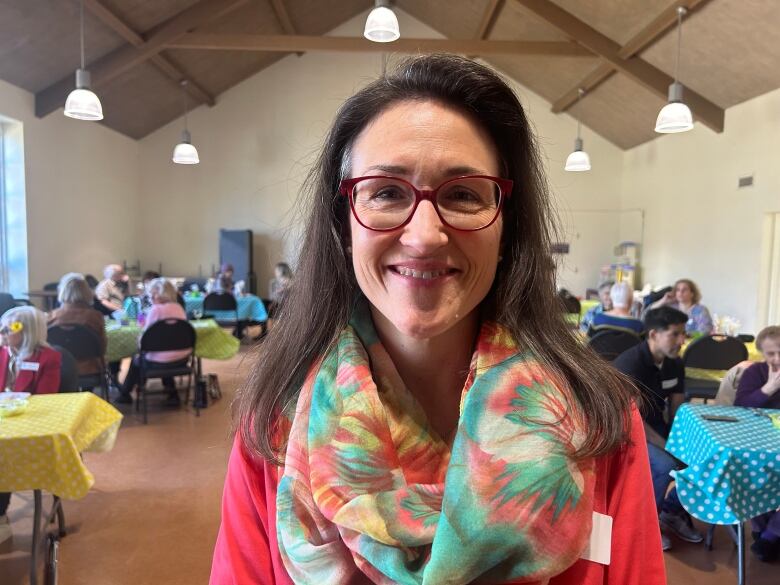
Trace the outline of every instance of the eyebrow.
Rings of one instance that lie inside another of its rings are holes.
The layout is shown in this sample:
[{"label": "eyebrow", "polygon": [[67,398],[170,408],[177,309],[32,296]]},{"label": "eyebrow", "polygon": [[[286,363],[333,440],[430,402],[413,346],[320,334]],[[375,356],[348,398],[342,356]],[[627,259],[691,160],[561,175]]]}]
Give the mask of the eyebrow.
[{"label": "eyebrow", "polygon": [[[409,175],[413,172],[407,167],[399,165],[378,164],[367,167],[366,172],[371,171],[379,171],[395,175]],[[489,174],[483,169],[478,169],[474,167],[464,165],[447,168],[444,172],[443,175],[448,177],[466,175],[472,175]]]}]

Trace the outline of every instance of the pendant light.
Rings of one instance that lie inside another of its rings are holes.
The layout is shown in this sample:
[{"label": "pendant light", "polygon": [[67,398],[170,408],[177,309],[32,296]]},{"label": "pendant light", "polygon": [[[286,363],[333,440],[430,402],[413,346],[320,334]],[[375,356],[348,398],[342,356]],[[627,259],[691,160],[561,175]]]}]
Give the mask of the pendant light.
[{"label": "pendant light", "polygon": [[686,7],[681,6],[677,8],[678,23],[677,54],[675,63],[674,82],[669,86],[668,95],[668,103],[661,110],[657,118],[655,131],[659,133],[676,133],[688,131],[693,128],[693,123],[691,111],[683,101],[683,86],[678,81],[681,41],[681,34],[682,18],[687,12]]},{"label": "pendant light", "polygon": [[[574,151],[568,156],[564,167],[565,171],[580,172],[592,170],[589,155],[583,149],[583,142],[580,136],[581,125],[579,117],[577,120],[577,136],[575,140]],[[583,88],[579,88],[577,101],[578,103],[585,92]]]},{"label": "pendant light", "polygon": [[400,36],[399,25],[396,16],[390,7],[390,0],[376,0],[375,7],[368,15],[364,30],[364,37],[370,41],[382,43],[391,42],[397,40]]},{"label": "pendant light", "polygon": [[184,101],[184,129],[182,132],[180,142],[174,148],[172,159],[173,163],[191,165],[200,163],[197,149],[191,144],[191,136],[187,126],[187,116],[188,112],[187,95],[185,88],[187,84],[187,80],[182,80],[181,84]]},{"label": "pendant light", "polygon": [[80,4],[80,36],[81,58],[81,66],[76,72],[76,88],[67,97],[64,109],[64,115],[75,119],[92,121],[103,120],[103,115],[102,106],[99,99],[96,94],[89,89],[91,80],[89,72],[85,69],[84,26],[84,8],[82,0]]}]

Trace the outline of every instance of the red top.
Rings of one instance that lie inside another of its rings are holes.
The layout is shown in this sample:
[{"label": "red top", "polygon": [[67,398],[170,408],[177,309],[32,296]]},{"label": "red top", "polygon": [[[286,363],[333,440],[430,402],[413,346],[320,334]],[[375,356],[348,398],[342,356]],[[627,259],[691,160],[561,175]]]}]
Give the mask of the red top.
[{"label": "red top", "polygon": [[[13,390],[20,392],[28,392],[35,394],[58,393],[60,383],[61,355],[57,350],[47,347],[39,347],[34,353],[18,363],[16,377]],[[1,347],[0,352],[0,393],[5,389],[9,365],[10,355],[7,347]]]},{"label": "red top", "polygon": [[[611,563],[607,566],[581,559],[564,572],[550,580],[550,585],[666,585],[666,579],[643,425],[637,410],[633,408],[631,444],[612,454],[597,460],[594,511],[613,517]],[[294,585],[283,565],[278,548],[276,533],[276,511],[275,507],[278,469],[273,465],[249,455],[237,437],[231,453],[223,495],[222,521],[214,553],[210,585]]]}]

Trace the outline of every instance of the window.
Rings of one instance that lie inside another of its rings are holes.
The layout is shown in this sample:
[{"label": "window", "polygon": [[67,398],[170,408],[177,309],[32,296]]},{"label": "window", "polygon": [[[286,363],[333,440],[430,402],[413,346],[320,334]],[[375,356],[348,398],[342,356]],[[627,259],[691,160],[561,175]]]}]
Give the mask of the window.
[{"label": "window", "polygon": [[9,293],[16,297],[22,296],[28,289],[28,272],[24,156],[23,128],[22,123],[0,117],[0,291]]}]

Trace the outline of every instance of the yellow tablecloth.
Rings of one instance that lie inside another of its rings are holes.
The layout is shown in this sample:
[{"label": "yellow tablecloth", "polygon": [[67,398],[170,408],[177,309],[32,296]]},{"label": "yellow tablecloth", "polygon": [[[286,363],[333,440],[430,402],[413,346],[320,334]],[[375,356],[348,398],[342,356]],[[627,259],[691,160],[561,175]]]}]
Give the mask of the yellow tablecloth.
[{"label": "yellow tablecloth", "polygon": [[123,415],[108,403],[89,392],[32,396],[27,410],[20,414],[0,419],[0,493],[36,489],[44,490],[66,499],[78,499],[84,497],[94,482],[94,478],[82,461],[80,453],[87,451],[102,452],[112,450]]}]

